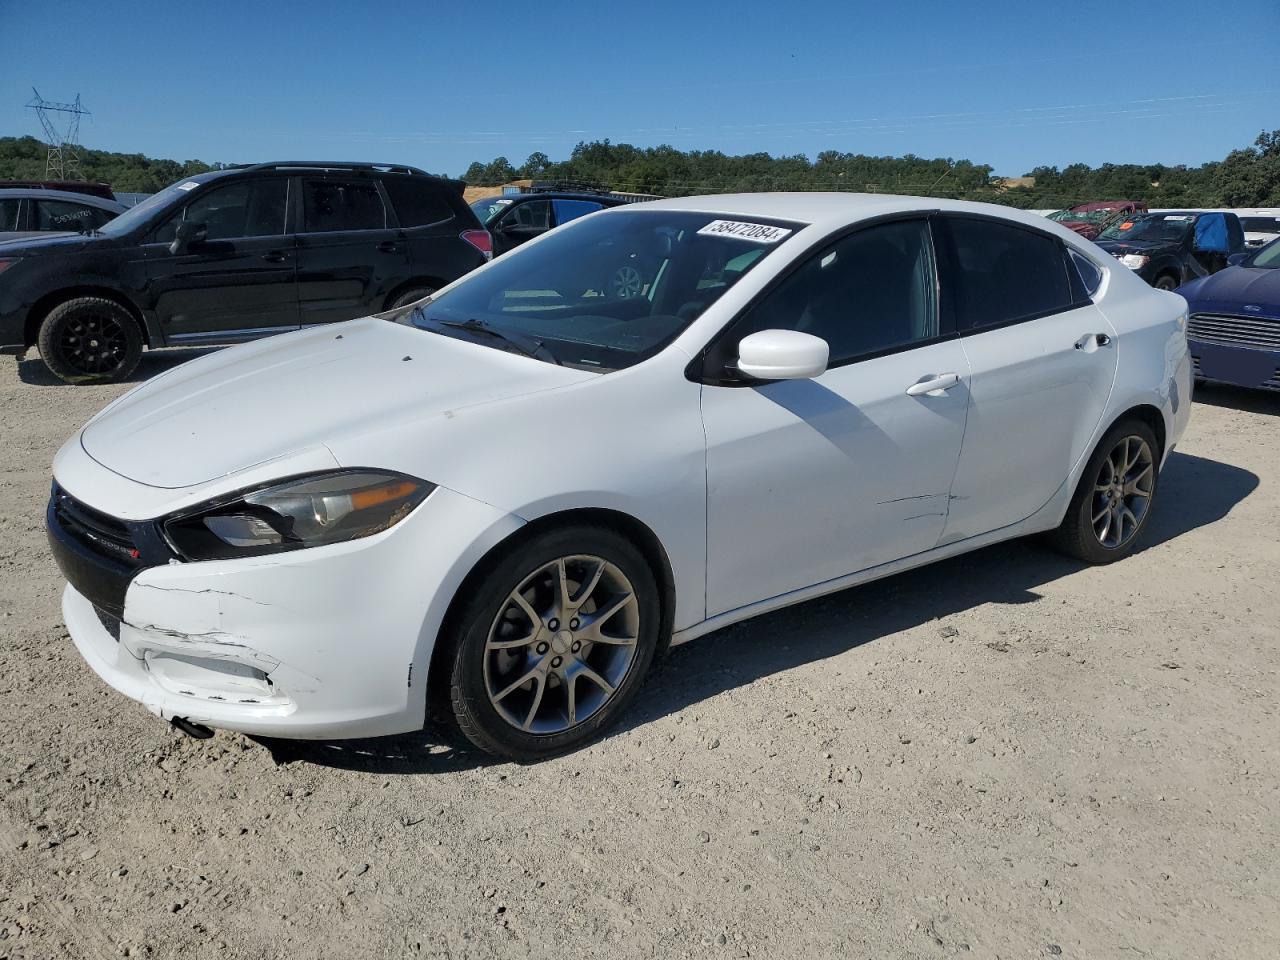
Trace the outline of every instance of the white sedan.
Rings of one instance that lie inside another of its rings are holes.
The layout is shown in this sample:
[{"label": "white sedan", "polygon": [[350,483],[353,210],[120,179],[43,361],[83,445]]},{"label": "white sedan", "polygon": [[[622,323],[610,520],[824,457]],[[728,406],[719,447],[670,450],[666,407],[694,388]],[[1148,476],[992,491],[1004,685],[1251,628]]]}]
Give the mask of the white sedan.
[{"label": "white sedan", "polygon": [[[510,759],[533,759],[575,747],[609,725],[639,692],[649,663],[667,647],[759,614],[1010,538],[1046,531],[1083,562],[1108,563],[1132,551],[1150,517],[1161,467],[1189,420],[1192,382],[1182,297],[1152,289],[1085,239],[1038,216],[995,206],[891,196],[769,194],[672,199],[601,212],[549,233],[420,302],[382,316],[315,328],[226,350],[172,369],[114,401],[59,451],[47,520],[52,549],[69,582],[62,607],[74,644],[107,683],[195,736],[218,727],[271,736],[333,739],[419,730],[429,707],[441,707],[479,747]],[[622,289],[610,281],[622,270],[637,281]]]}]

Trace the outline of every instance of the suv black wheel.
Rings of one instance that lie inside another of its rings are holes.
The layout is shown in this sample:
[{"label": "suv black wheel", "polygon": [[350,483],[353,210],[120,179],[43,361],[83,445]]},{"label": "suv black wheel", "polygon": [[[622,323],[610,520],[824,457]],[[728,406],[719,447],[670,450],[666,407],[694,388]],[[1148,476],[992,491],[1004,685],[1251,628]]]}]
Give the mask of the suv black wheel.
[{"label": "suv black wheel", "polygon": [[119,304],[106,298],[86,296],[72,299],[58,305],[49,312],[40,326],[37,342],[42,359],[55,376],[68,383],[104,383],[117,382],[127,377],[136,369],[143,347],[141,331],[131,314]]},{"label": "suv black wheel", "polygon": [[429,287],[414,287],[395,297],[389,305],[387,309],[395,309],[415,302],[435,293],[435,288]]},{"label": "suv black wheel", "polygon": [[1156,289],[1168,291],[1172,291],[1179,286],[1178,278],[1172,274],[1163,274],[1158,277],[1153,285]]},{"label": "suv black wheel", "polygon": [[537,535],[496,562],[483,576],[470,579],[453,642],[450,693],[454,717],[463,734],[479,748],[509,760],[527,762],[574,749],[596,736],[624,710],[639,690],[658,645],[661,618],[657,584],[646,558],[627,540],[609,529],[576,525]]},{"label": "suv black wheel", "polygon": [[1158,488],[1160,450],[1156,436],[1148,424],[1136,418],[1121,420],[1103,437],[1086,467],[1062,523],[1051,535],[1055,545],[1068,554],[1091,564],[1111,563],[1130,554],[1147,522]]}]

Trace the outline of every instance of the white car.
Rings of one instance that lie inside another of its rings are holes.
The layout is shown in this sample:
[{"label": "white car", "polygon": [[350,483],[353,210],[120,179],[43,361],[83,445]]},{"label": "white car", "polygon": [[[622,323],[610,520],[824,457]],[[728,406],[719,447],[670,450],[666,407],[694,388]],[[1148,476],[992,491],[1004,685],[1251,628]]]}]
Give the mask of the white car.
[{"label": "white car", "polygon": [[1280,234],[1280,208],[1256,208],[1258,209],[1236,210],[1244,233],[1246,247],[1251,248],[1259,248],[1277,239]]},{"label": "white car", "polygon": [[[64,619],[81,654],[108,684],[197,736],[212,726],[277,737],[340,738],[419,730],[430,705],[446,707],[473,743],[504,758],[533,759],[577,746],[609,724],[637,694],[650,661],[665,649],[736,621],[1010,538],[1049,530],[1077,558],[1101,564],[1129,554],[1148,520],[1161,465],[1188,423],[1192,385],[1182,297],[1154,290],[1087,240],[1038,216],[995,206],[891,196],[766,194],[667,200],[603,211],[551,232],[418,303],[386,314],[242,345],[174,368],[115,400],[60,449],[47,519],[53,550],[67,577]],[[606,293],[607,278],[627,264],[643,274],[634,291]]]}]

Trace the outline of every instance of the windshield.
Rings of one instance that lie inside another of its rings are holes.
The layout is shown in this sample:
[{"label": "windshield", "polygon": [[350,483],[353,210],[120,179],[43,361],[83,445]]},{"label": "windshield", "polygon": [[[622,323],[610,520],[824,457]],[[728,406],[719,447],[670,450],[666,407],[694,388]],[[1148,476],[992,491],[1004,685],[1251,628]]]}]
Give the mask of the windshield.
[{"label": "windshield", "polygon": [[629,366],[657,353],[724,293],[803,225],[755,218],[748,223],[704,213],[673,211],[625,211],[579,220],[514,253],[506,255],[446,293],[409,309],[388,314],[386,318],[434,332],[465,336],[490,347],[522,343],[522,352],[581,369],[612,370]]},{"label": "windshield", "polygon": [[1169,242],[1182,240],[1188,235],[1194,224],[1196,218],[1190,214],[1146,215],[1125,219],[1103,231],[1099,238],[1103,240]]},{"label": "windshield", "polygon": [[1049,219],[1059,222],[1072,222],[1103,223],[1111,216],[1111,211],[1101,210],[1084,212],[1080,211],[1062,210],[1050,215]]},{"label": "windshield", "polygon": [[1280,217],[1270,216],[1246,216],[1239,219],[1244,232],[1276,234],[1280,234]]},{"label": "windshield", "polygon": [[507,206],[511,204],[512,200],[500,197],[491,197],[473,202],[470,206],[482,225],[487,225],[503,211]]},{"label": "windshield", "polygon": [[1280,268],[1280,238],[1271,242],[1253,254],[1251,258],[1245,261],[1242,265],[1247,267],[1262,268]]},{"label": "windshield", "polygon": [[185,179],[147,197],[112,220],[100,227],[98,232],[108,236],[122,236],[131,232],[137,227],[149,221],[156,213],[181,197],[185,197],[191,188],[186,184],[197,184],[195,180]]}]

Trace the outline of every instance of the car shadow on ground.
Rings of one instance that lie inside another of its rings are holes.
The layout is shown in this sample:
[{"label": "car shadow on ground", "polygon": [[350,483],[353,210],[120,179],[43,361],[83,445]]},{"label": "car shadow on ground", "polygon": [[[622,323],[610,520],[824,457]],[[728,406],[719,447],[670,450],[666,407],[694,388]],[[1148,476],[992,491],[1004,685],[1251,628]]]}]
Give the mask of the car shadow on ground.
[{"label": "car shadow on ground", "polygon": [[1275,416],[1280,416],[1280,392],[1246,388],[1218,382],[1197,383],[1193,398],[1195,402],[1252,413]]},{"label": "car shadow on ground", "polygon": [[[177,347],[144,351],[134,372],[121,383],[131,384],[143,382],[175,366],[217,350],[222,347]],[[67,387],[76,385],[67,383],[57,378],[41,360],[37,351],[33,348],[24,360],[19,361],[19,379],[28,385],[44,387]]]},{"label": "car shadow on ground", "polygon": [[[616,737],[661,717],[755,680],[845,652],[884,636],[944,618],[982,604],[1022,604],[1039,599],[1037,589],[1081,568],[1079,563],[1046,547],[1038,539],[1024,539],[994,546],[767,614],[724,629],[673,650],[654,668],[637,701],[607,736]],[[255,738],[270,750],[277,763],[303,762],[380,774],[428,774],[482,767],[496,763],[447,727],[431,724],[422,732],[390,737],[344,741],[296,741]],[[1149,550],[1223,518],[1258,487],[1258,476],[1239,467],[1174,451],[1161,475],[1159,501],[1144,532],[1141,550]]]}]

